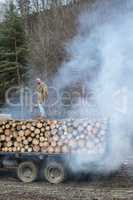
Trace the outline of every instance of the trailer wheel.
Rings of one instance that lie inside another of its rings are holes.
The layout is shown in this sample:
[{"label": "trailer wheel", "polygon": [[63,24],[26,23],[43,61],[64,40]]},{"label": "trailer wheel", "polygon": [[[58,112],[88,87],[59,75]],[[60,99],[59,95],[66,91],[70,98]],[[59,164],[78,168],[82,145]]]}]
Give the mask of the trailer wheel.
[{"label": "trailer wheel", "polygon": [[50,162],[49,162],[44,166],[43,171],[43,177],[49,182],[53,184],[58,184],[64,181],[65,179],[65,170],[63,164],[53,161],[52,161]]},{"label": "trailer wheel", "polygon": [[19,164],[17,171],[18,178],[23,182],[28,183],[35,181],[37,178],[38,173],[36,165],[32,162],[28,161],[24,162],[23,162]]}]

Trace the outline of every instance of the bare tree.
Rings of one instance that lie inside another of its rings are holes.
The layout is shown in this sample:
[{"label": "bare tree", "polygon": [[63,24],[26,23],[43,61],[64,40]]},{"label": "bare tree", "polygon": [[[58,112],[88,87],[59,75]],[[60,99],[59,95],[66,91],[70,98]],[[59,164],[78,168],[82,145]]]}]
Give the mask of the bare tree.
[{"label": "bare tree", "polygon": [[21,10],[23,14],[27,14],[27,11],[28,13],[30,9],[30,12],[35,12],[39,13],[38,12],[53,8],[59,7],[62,6],[72,5],[79,2],[81,0],[16,0],[19,2],[21,9]]},{"label": "bare tree", "polygon": [[[45,9],[45,12],[42,12],[38,11],[37,14],[33,15],[31,18],[29,36],[30,40],[30,47],[31,53],[30,58],[30,62],[33,67],[33,68],[35,75],[37,74],[41,74],[45,79],[53,76],[53,75],[58,69],[62,62],[70,56],[66,54],[65,47],[65,43],[76,34],[76,28],[77,22],[76,24],[77,17],[81,10],[81,8],[84,4],[80,0],[76,0],[72,2],[72,6],[69,5],[65,6],[56,6],[62,3],[60,2],[62,1],[53,0],[55,1],[52,0],[53,5],[52,5],[51,9]],[[35,7],[36,11],[39,10],[42,5],[47,2],[43,0],[39,1],[31,0]],[[84,2],[89,0],[83,0]],[[45,7],[47,5],[46,4],[43,6]]]},{"label": "bare tree", "polygon": [[17,0],[17,3],[20,9],[22,16],[24,17],[28,15],[29,15],[30,9],[30,0]]}]

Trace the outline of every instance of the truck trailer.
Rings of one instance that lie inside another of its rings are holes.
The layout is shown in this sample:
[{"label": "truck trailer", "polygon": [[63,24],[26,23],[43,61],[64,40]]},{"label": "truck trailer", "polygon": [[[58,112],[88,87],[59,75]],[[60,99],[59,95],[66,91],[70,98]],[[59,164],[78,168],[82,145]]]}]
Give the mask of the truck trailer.
[{"label": "truck trailer", "polygon": [[33,120],[16,120],[9,118],[5,117],[1,117],[0,122],[0,168],[14,168],[17,172],[18,178],[22,181],[26,183],[35,181],[40,175],[42,180],[43,179],[51,183],[56,184],[64,181],[69,173],[69,172],[73,171],[72,167],[74,162],[74,165],[78,165],[80,161],[89,172],[89,166],[96,165],[95,161],[99,160],[102,163],[107,154],[108,150],[108,141],[107,132],[108,126],[107,120],[100,120],[96,119],[92,120],[88,119],[75,119],[53,120],[46,119],[40,118]]}]

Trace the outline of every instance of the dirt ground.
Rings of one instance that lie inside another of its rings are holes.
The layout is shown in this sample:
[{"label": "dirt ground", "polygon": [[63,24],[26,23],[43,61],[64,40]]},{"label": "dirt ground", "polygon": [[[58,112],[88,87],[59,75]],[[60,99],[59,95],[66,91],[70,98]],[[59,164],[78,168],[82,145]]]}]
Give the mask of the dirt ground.
[{"label": "dirt ground", "polygon": [[48,183],[42,181],[38,181],[34,183],[30,184],[24,184],[18,180],[14,172],[0,171],[0,200],[79,200],[115,200],[132,200],[133,198],[133,182],[126,174],[122,174],[120,173],[114,176],[110,177],[97,177],[85,180],[79,180],[73,179],[75,180],[69,180],[66,182],[62,184],[56,185],[52,185]]}]

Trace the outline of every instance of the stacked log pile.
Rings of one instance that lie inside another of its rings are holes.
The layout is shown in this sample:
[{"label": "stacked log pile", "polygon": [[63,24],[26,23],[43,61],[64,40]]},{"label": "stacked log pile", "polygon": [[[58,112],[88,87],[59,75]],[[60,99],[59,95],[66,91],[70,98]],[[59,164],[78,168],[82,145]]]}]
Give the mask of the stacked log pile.
[{"label": "stacked log pile", "polygon": [[55,120],[49,120],[39,119],[34,121],[18,121],[8,120],[0,121],[0,151],[5,152],[40,152],[52,154],[53,153],[65,153],[79,151],[84,150],[88,152],[92,152],[94,150],[100,151],[101,146],[103,146],[105,142],[106,127],[105,123],[96,121],[80,120],[63,120],[59,121]]}]

